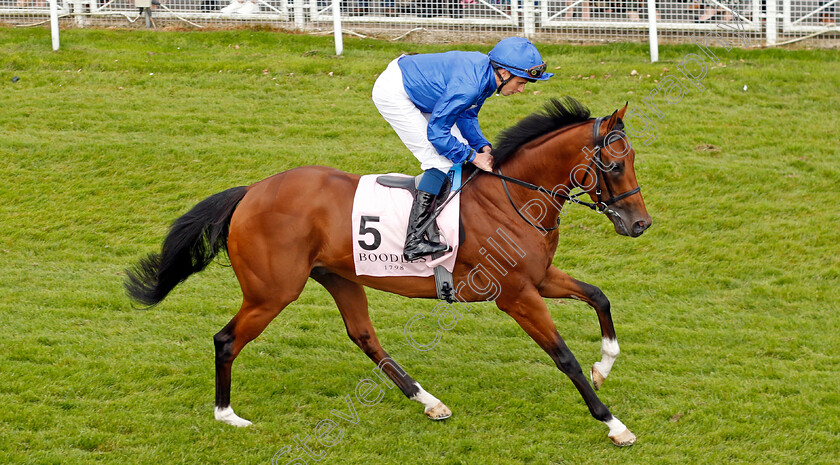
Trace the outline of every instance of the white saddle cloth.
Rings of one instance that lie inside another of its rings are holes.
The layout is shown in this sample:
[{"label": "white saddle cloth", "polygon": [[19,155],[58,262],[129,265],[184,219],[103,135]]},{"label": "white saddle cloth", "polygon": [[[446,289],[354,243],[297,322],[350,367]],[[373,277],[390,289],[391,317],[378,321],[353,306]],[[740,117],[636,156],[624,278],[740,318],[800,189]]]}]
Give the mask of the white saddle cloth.
[{"label": "white saddle cloth", "polygon": [[[362,176],[355,194],[352,215],[352,233],[353,251],[356,274],[381,277],[398,276],[432,276],[434,267],[440,264],[452,273],[455,263],[459,239],[459,198],[452,199],[437,218],[437,224],[441,234],[441,241],[449,245],[453,250],[434,260],[429,256],[410,262],[402,258],[410,210],[413,199],[411,193],[404,189],[386,187],[376,183],[376,179],[379,175]],[[402,176],[397,173],[390,176]]]}]

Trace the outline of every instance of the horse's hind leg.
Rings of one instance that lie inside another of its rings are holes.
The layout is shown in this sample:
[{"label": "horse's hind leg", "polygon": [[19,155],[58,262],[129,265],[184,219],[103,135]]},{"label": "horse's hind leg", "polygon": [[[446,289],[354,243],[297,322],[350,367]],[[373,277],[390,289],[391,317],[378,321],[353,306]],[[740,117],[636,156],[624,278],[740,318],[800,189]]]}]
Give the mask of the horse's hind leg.
[{"label": "horse's hind leg", "polygon": [[619,347],[610,310],[610,302],[601,290],[597,287],[575,279],[562,271],[552,266],[548,270],[546,278],[540,285],[539,290],[541,296],[548,298],[573,298],[584,301],[594,308],[598,317],[602,335],[601,353],[602,357],[601,362],[595,362],[590,373],[595,390],[599,390],[609,373],[619,353]]},{"label": "horse's hind leg", "polygon": [[430,419],[441,420],[451,416],[451,411],[438,399],[427,392],[415,381],[384,351],[379,342],[369,317],[368,304],[363,286],[332,273],[316,270],[310,275],[328,290],[335,300],[346,326],[347,332],[350,338],[377,366],[384,373],[398,386],[405,396],[424,405],[424,412]]},{"label": "horse's hind leg", "polygon": [[[216,351],[216,385],[215,418],[225,423],[242,427],[251,425],[250,421],[243,419],[236,415],[230,405],[231,377],[231,368],[234,360],[246,344],[259,336],[271,321],[289,304],[298,298],[306,283],[307,271],[301,267],[297,270],[284,268],[284,277],[281,284],[272,286],[263,281],[254,286],[243,285],[243,303],[239,311],[222,330],[213,337]],[[246,284],[242,280],[248,278],[240,278],[241,284]],[[245,272],[240,276],[248,276]]]}]

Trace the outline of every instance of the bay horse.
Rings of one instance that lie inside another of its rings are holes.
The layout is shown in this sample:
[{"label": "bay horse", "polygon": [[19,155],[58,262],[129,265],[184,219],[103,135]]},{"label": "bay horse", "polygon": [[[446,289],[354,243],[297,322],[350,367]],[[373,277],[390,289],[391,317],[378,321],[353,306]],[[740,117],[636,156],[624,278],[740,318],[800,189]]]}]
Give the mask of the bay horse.
[{"label": "bay horse", "polygon": [[[494,173],[480,172],[461,192],[462,224],[465,234],[453,272],[460,302],[494,301],[498,308],[512,317],[549,356],[579,391],[594,418],[608,425],[611,441],[620,446],[632,445],[637,437],[607,409],[595,393],[609,373],[619,352],[608,300],[599,288],[575,279],[551,264],[560,239],[557,228],[564,203],[571,200],[606,214],[618,234],[637,237],[652,225],[637,183],[634,168],[635,154],[622,130],[626,105],[608,117],[592,119],[587,109],[575,99],[551,100],[542,112],[534,113],[503,132],[494,151]],[[430,419],[443,419],[451,415],[449,408],[414,381],[382,348],[369,318],[365,286],[413,298],[436,298],[434,277],[357,277],[352,256],[351,217],[354,193],[361,176],[318,165],[290,169],[248,186],[232,188],[209,197],[173,223],[159,254],[151,254],[127,271],[126,290],[131,299],[150,307],[160,302],[180,282],[205,268],[219,252],[226,251],[243,293],[241,309],[214,337],[216,376],[215,419],[232,425],[247,426],[252,423],[234,414],[230,401],[232,363],[246,344],[258,336],[285,307],[297,299],[310,277],[325,287],[336,302],[350,338],[409,399],[422,403]],[[578,362],[559,334],[543,298],[574,298],[588,303],[598,315],[602,336],[601,361],[594,364],[590,373],[594,387],[589,384]],[[494,278],[500,284],[492,296],[471,270],[490,270],[482,243],[503,225],[523,260]],[[591,204],[567,193],[576,186],[592,200]]]}]

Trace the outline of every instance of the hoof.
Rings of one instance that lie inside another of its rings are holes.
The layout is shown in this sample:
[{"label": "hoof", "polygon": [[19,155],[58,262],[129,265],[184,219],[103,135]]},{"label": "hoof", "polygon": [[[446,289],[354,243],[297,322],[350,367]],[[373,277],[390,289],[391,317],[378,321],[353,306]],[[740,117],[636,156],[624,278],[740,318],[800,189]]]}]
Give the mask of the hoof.
[{"label": "hoof", "polygon": [[605,378],[600,372],[597,368],[597,363],[593,365],[591,372],[591,379],[595,390],[599,390],[605,380]]},{"label": "hoof", "polygon": [[629,446],[633,445],[636,441],[636,437],[629,429],[625,429],[624,431],[614,436],[610,436],[610,438],[616,446],[622,447]]},{"label": "hoof", "polygon": [[215,419],[224,423],[239,427],[246,427],[252,425],[252,422],[244,419],[236,415],[231,407],[228,407],[223,409],[215,408]]},{"label": "hoof", "polygon": [[452,414],[451,410],[447,407],[440,401],[438,404],[431,408],[426,409],[425,413],[430,419],[435,420],[442,420],[450,417]]}]

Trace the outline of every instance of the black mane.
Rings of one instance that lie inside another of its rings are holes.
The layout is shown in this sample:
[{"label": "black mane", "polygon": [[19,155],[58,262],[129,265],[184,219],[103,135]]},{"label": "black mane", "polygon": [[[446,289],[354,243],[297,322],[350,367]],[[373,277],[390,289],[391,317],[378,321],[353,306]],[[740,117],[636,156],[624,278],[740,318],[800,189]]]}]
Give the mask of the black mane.
[{"label": "black mane", "polygon": [[567,96],[562,99],[551,99],[545,106],[543,112],[536,112],[524,118],[514,126],[506,129],[501,132],[492,150],[495,166],[499,166],[511,158],[522,145],[543,135],[569,125],[589,120],[591,111],[578,101],[571,97]]}]

